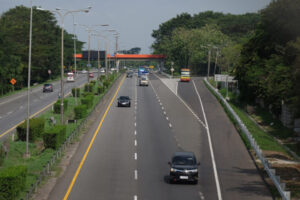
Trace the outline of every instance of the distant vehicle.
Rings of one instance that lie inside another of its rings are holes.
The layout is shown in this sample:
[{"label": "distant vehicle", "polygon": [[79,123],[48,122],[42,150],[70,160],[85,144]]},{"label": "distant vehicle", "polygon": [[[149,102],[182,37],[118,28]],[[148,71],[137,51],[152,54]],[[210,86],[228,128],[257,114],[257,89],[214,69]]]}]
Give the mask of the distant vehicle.
[{"label": "distant vehicle", "polygon": [[148,86],[149,80],[148,82],[148,77],[144,75],[140,77],[139,81],[139,85],[142,86]]},{"label": "distant vehicle", "polygon": [[181,71],[180,81],[183,82],[189,82],[190,80],[190,69],[184,68],[182,68]]},{"label": "distant vehicle", "polygon": [[93,72],[89,72],[89,76],[90,78],[94,78],[94,73]]},{"label": "distant vehicle", "polygon": [[146,69],[145,67],[139,67],[138,70],[138,77],[140,77],[144,75],[147,75],[149,73]]},{"label": "distant vehicle", "polygon": [[43,86],[43,90],[44,94],[46,92],[53,92],[53,85],[51,84],[44,84]]},{"label": "distant vehicle", "polygon": [[133,73],[131,72],[127,72],[126,78],[127,77],[128,78],[132,78],[133,77]]},{"label": "distant vehicle", "polygon": [[100,71],[100,73],[105,73],[105,69],[103,68],[101,68]]},{"label": "distant vehicle", "polygon": [[86,70],[82,70],[81,72],[82,74],[86,74],[88,72]]},{"label": "distant vehicle", "polygon": [[118,70],[115,68],[111,68],[110,71],[113,72]]},{"label": "distant vehicle", "polygon": [[74,82],[75,81],[74,77],[74,73],[72,72],[68,72],[67,75],[67,82]]},{"label": "distant vehicle", "polygon": [[130,107],[131,105],[131,98],[130,100],[129,96],[120,96],[118,99],[118,107]]},{"label": "distant vehicle", "polygon": [[196,158],[193,152],[175,152],[170,163],[169,161],[168,163],[170,166],[170,183],[182,181],[192,182],[196,184],[198,183],[198,167],[201,163],[197,163]]}]

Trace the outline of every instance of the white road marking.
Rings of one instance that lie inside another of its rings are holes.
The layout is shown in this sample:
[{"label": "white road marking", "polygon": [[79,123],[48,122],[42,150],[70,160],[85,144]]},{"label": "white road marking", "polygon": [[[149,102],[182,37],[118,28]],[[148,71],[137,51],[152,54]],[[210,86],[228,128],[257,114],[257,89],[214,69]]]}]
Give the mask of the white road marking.
[{"label": "white road marking", "polygon": [[135,135],[137,135],[137,131],[135,129],[134,134]]},{"label": "white road marking", "polygon": [[212,145],[210,133],[208,124],[205,111],[203,105],[200,95],[193,80],[192,82],[193,82],[194,87],[199,99],[203,114],[205,122],[208,138],[209,146],[212,160],[213,168],[215,179],[217,189],[218,199],[221,200],[222,200],[222,198],[220,186],[217,170],[216,165],[214,154],[213,148]]},{"label": "white road marking", "polygon": [[136,194],[135,196],[134,194],[134,200],[137,200],[138,199]]},{"label": "white road marking", "polygon": [[161,107],[163,111],[164,109],[163,105],[162,107]]},{"label": "white road marking", "polygon": [[138,178],[138,171],[136,169],[134,172],[134,177],[136,181]]},{"label": "white road marking", "polygon": [[2,119],[2,116],[0,116],[0,119]]},{"label": "white road marking", "polygon": [[201,200],[204,200],[205,199],[203,193],[201,192],[199,192],[199,196]]},{"label": "white road marking", "polygon": [[13,113],[12,111],[11,111],[6,114],[9,115]]},{"label": "white road marking", "polygon": [[134,146],[137,146],[137,140],[134,141]]},{"label": "white road marking", "polygon": [[169,127],[172,128],[172,124],[170,123],[169,122]]},{"label": "white road marking", "polygon": [[134,154],[134,159],[137,160],[137,153]]},{"label": "white road marking", "polygon": [[22,106],[21,105],[19,109],[22,109],[24,107]]},{"label": "white road marking", "polygon": [[166,117],[166,120],[169,121],[169,119],[170,118]]},{"label": "white road marking", "polygon": [[135,122],[134,124],[135,128],[137,125]]},{"label": "white road marking", "polygon": [[160,102],[161,107],[162,105],[162,103]]},{"label": "white road marking", "polygon": [[166,111],[162,112],[165,114],[163,115],[166,115]]}]

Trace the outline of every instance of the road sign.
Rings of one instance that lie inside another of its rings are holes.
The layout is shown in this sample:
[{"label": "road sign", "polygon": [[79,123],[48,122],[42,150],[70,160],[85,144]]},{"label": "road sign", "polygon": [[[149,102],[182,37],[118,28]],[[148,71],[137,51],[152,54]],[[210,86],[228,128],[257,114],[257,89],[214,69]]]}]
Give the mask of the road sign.
[{"label": "road sign", "polygon": [[233,76],[226,75],[216,74],[215,75],[215,81],[222,82],[236,82],[236,79],[235,81]]},{"label": "road sign", "polygon": [[17,81],[13,78],[10,80],[10,82],[13,86]]},{"label": "road sign", "polygon": [[152,65],[148,67],[151,69],[154,69],[154,66]]}]

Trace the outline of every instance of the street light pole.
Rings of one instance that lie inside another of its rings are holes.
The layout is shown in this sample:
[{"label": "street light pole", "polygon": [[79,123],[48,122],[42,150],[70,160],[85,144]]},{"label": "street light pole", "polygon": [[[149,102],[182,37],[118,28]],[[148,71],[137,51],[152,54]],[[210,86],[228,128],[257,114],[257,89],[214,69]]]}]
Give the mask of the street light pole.
[{"label": "street light pole", "polygon": [[32,21],[33,11],[32,4],[32,0],[30,2],[31,7],[30,10],[30,18],[29,43],[29,51],[28,68],[28,81],[27,98],[28,103],[27,108],[27,118],[26,135],[26,150],[25,157],[30,157],[29,148],[29,127],[30,109],[30,89],[31,71],[31,60],[32,42]]},{"label": "street light pole", "polygon": [[[66,10],[65,14],[58,11],[62,9],[57,8],[53,11],[49,11],[52,12],[56,13],[60,16],[61,22],[61,97],[60,102],[61,100],[60,113],[60,118],[62,126],[64,123],[64,85],[64,20],[65,16],[71,13],[80,12],[84,12],[88,13],[91,8],[92,7],[88,7],[88,9],[71,10],[71,11]],[[45,9],[39,8],[39,10],[43,10]]]},{"label": "street light pole", "polygon": [[[76,25],[74,21],[74,16],[72,13],[73,19],[73,35],[74,39],[73,37],[74,41],[74,57],[75,73],[75,82],[77,78],[77,67],[76,52],[76,41],[77,43],[76,38]],[[77,88],[75,88],[75,105],[77,105]]]}]

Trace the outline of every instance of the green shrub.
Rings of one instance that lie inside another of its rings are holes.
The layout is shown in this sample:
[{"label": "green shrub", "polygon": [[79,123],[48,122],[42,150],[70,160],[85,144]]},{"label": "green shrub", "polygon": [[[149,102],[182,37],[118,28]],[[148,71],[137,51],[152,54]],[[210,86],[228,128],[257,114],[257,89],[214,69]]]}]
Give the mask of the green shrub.
[{"label": "green shrub", "polygon": [[3,148],[3,144],[0,144],[0,165],[1,167],[3,163],[5,158],[5,152]]},{"label": "green shrub", "polygon": [[87,108],[91,108],[93,104],[94,96],[92,95],[87,95],[85,98],[81,99],[81,102],[84,106],[85,104]]},{"label": "green shrub", "polygon": [[80,97],[80,88],[72,88],[72,94],[74,98],[75,96],[75,89],[76,91],[76,96],[79,97]]},{"label": "green shrub", "polygon": [[84,86],[84,90],[85,92],[89,92],[89,84],[87,82]]},{"label": "green shrub", "polygon": [[86,97],[90,95],[94,95],[93,94],[92,92],[85,92],[81,95],[84,97]]},{"label": "green shrub", "polygon": [[105,80],[103,83],[103,86],[106,88],[108,88],[110,84],[110,81],[109,80]]},{"label": "green shrub", "polygon": [[[57,101],[54,105],[54,113],[59,114],[60,112],[60,107],[61,105],[60,104],[61,100],[60,99],[58,100]],[[68,107],[68,100],[64,99],[64,111],[66,111]]]},{"label": "green shrub", "polygon": [[44,136],[43,134],[43,139],[45,147],[46,148],[58,149],[61,144],[65,141],[66,137],[66,126],[64,125],[56,125],[56,126],[49,130],[45,131]]},{"label": "green shrub", "polygon": [[[44,131],[44,126],[45,122],[44,118],[33,118],[29,120],[29,141],[32,142],[36,141],[36,139],[42,136]],[[26,134],[27,124],[27,120],[25,120],[22,124],[17,127],[17,133],[19,140],[24,141],[26,141]]]},{"label": "green shrub", "polygon": [[103,81],[107,78],[106,77],[105,75],[101,75],[99,78],[100,81]]},{"label": "green shrub", "polygon": [[87,113],[87,106],[85,105],[79,105],[75,107],[74,110],[75,115],[75,119],[81,119],[85,117],[86,117]]},{"label": "green shrub", "polygon": [[93,80],[89,82],[92,83],[94,86],[96,84],[96,80]]},{"label": "green shrub", "polygon": [[0,174],[0,200],[12,200],[17,198],[19,194],[25,187],[27,172],[27,167],[25,166],[12,166],[1,171]]},{"label": "green shrub", "polygon": [[99,86],[97,89],[98,93],[100,94],[104,92],[104,87],[103,86]]}]

